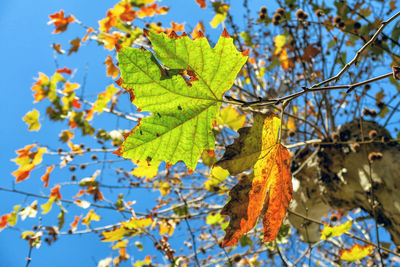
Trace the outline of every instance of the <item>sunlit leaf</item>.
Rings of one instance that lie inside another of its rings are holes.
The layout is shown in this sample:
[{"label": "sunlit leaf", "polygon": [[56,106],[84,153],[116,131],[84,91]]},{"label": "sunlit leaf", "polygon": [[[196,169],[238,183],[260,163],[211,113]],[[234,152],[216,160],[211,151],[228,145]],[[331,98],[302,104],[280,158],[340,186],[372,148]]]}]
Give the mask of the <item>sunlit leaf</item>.
[{"label": "sunlit leaf", "polygon": [[[212,131],[212,126],[221,104],[222,96],[231,86],[239,70],[248,58],[236,50],[233,44],[233,40],[225,30],[215,48],[211,48],[205,38],[200,38],[193,40],[186,36],[181,36],[149,33],[149,38],[152,44],[158,60],[171,69],[167,72],[158,63],[150,51],[131,48],[122,48],[118,54],[119,64],[121,75],[120,85],[130,92],[133,103],[143,111],[150,111],[153,115],[142,120],[126,138],[121,147],[117,150],[117,154],[135,161],[166,161],[170,166],[179,161],[184,161],[190,170],[194,170],[201,154],[204,149],[214,149],[215,141]],[[174,71],[174,69],[184,69],[191,80],[186,80],[180,72]]]},{"label": "sunlit leaf", "polygon": [[279,143],[278,134],[280,128],[281,122],[278,116],[274,114],[263,115],[254,113],[254,125],[250,128],[243,128],[239,130],[240,136],[232,145],[227,147],[225,154],[221,161],[217,164],[229,170],[231,174],[235,175],[252,167],[255,174],[241,176],[241,179],[237,185],[233,187],[229,194],[230,198],[229,202],[225,205],[221,212],[222,215],[227,215],[231,218],[222,246],[231,246],[236,244],[242,236],[253,228],[259,216],[263,215],[264,241],[273,241],[277,236],[291,199],[293,191],[291,180],[292,179],[289,166],[290,160],[290,156],[288,151],[284,146]]},{"label": "sunlit leaf", "polygon": [[64,15],[64,11],[62,10],[60,10],[60,12],[49,15],[50,20],[51,19],[48,23],[49,24],[55,24],[53,25],[57,28],[52,32],[55,34],[60,33],[66,31],[69,24],[75,21],[75,19],[72,15],[68,15],[66,18]]},{"label": "sunlit leaf", "polygon": [[86,225],[88,228],[90,225],[91,221],[100,221],[101,217],[93,211],[95,210],[93,209],[91,209],[84,218],[83,218],[81,223],[84,225]]},{"label": "sunlit leaf", "polygon": [[28,112],[23,118],[23,119],[28,126],[28,130],[31,131],[39,131],[41,125],[39,121],[39,111],[35,109],[32,109],[34,110]]},{"label": "sunlit leaf", "polygon": [[347,222],[338,226],[331,227],[326,225],[322,231],[321,236],[321,240],[325,240],[331,237],[339,236],[351,230],[352,225],[352,221],[347,221]]},{"label": "sunlit leaf", "polygon": [[275,49],[274,53],[275,55],[279,54],[282,50],[284,45],[285,45],[287,37],[286,35],[279,35],[275,37],[274,36],[275,45]]},{"label": "sunlit leaf", "polygon": [[231,105],[227,107],[221,109],[217,118],[217,122],[219,125],[223,125],[228,127],[235,131],[236,131],[244,126],[246,119],[246,115],[240,115],[238,111],[234,108]]},{"label": "sunlit leaf", "polygon": [[374,247],[370,245],[366,244],[366,245],[355,244],[350,248],[345,250],[341,250],[340,255],[340,259],[344,261],[354,261],[362,259],[372,253],[374,249]]},{"label": "sunlit leaf", "polygon": [[44,204],[41,205],[42,210],[42,214],[47,214],[51,209],[54,202],[55,200],[56,202],[56,196],[51,196],[48,201]]},{"label": "sunlit leaf", "polygon": [[134,176],[142,178],[150,179],[156,176],[157,175],[160,162],[152,162],[150,163],[146,161],[141,161],[137,163],[137,167],[132,170],[134,171],[131,172]]},{"label": "sunlit leaf", "polygon": [[110,55],[108,55],[108,56],[105,62],[104,62],[107,67],[106,70],[107,68],[106,72],[107,76],[112,76],[113,80],[114,79],[119,75],[119,70],[114,64]]},{"label": "sunlit leaf", "polygon": [[35,218],[37,214],[38,209],[37,202],[39,201],[35,200],[30,204],[30,205],[25,208],[21,209],[21,211],[19,213],[20,216],[22,221],[26,219],[27,217],[31,218]]},{"label": "sunlit leaf", "polygon": [[46,168],[46,173],[41,177],[41,181],[45,182],[44,183],[44,187],[46,188],[47,187],[49,182],[50,174],[54,168],[55,166],[56,165],[52,165]]}]

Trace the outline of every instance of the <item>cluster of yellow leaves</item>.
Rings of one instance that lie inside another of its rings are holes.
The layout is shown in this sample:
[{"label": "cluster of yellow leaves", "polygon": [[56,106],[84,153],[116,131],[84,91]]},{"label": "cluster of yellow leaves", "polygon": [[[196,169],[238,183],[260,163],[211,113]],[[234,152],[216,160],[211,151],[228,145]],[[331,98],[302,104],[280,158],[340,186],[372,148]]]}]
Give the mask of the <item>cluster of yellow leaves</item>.
[{"label": "cluster of yellow leaves", "polygon": [[[13,161],[18,165],[19,165],[18,169],[11,174],[16,177],[16,181],[17,183],[22,181],[28,178],[30,174],[30,173],[35,167],[36,166],[42,162],[42,158],[43,154],[48,150],[45,147],[41,148],[42,147],[38,147],[34,144],[30,145],[28,145],[23,148],[16,151],[18,155]],[[34,148],[36,148],[36,151],[30,151]]]}]

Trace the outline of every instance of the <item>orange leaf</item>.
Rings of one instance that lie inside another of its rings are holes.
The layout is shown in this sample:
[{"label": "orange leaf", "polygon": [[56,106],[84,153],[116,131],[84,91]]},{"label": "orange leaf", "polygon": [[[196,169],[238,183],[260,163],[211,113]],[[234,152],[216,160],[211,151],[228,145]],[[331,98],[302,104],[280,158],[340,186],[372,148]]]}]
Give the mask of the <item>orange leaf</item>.
[{"label": "orange leaf", "polygon": [[66,73],[70,75],[72,74],[72,70],[68,68],[65,67],[61,69],[57,69],[56,72],[59,73]]},{"label": "orange leaf", "polygon": [[116,25],[118,21],[118,17],[111,11],[113,10],[108,10],[106,17],[106,18],[103,19],[99,21],[100,29],[100,31],[105,32],[107,32],[106,33],[110,31],[110,29]]},{"label": "orange leaf", "polygon": [[169,8],[165,7],[158,7],[158,5],[159,4],[155,3],[147,6],[143,6],[139,9],[141,10],[137,12],[137,16],[140,18],[149,17],[153,16],[156,14],[165,14],[168,12]]},{"label": "orange leaf", "polygon": [[87,30],[86,35],[82,38],[82,42],[86,42],[89,37],[90,33],[94,31],[94,28],[93,27],[89,27]]},{"label": "orange leaf", "polygon": [[226,232],[222,245],[223,247],[235,245],[243,235],[252,229],[256,223],[258,216],[263,215],[264,241],[272,241],[276,238],[290,202],[293,192],[289,165],[290,161],[290,155],[287,149],[279,143],[278,134],[281,122],[278,116],[274,114],[268,114],[264,120],[264,115],[254,114],[254,123],[252,128],[243,128],[239,130],[240,136],[229,148],[228,146],[224,157],[216,164],[228,169],[232,175],[245,171],[248,167],[252,166],[254,173],[249,176],[244,175],[237,185],[233,187],[229,194],[231,199],[222,209],[221,214],[230,216],[231,220]]},{"label": "orange leaf", "polygon": [[294,68],[295,66],[293,58],[289,58],[287,52],[287,48],[281,52],[279,57],[281,65],[284,70],[286,70],[290,68]]},{"label": "orange leaf", "polygon": [[68,55],[69,55],[74,52],[77,52],[80,46],[81,42],[80,38],[75,38],[74,40],[70,41],[70,43],[72,46],[68,51]]},{"label": "orange leaf", "polygon": [[62,197],[60,193],[60,185],[57,185],[51,189],[51,192],[50,197],[54,196],[55,198],[56,196],[56,200],[61,200]]},{"label": "orange leaf", "polygon": [[45,98],[47,95],[45,91],[45,87],[47,87],[50,83],[49,77],[39,71],[39,76],[40,77],[36,78],[36,81],[31,88],[32,91],[34,91],[34,103],[38,102]]},{"label": "orange leaf", "polygon": [[50,20],[51,19],[48,23],[49,24],[54,24],[56,28],[53,32],[53,34],[61,33],[62,32],[66,31],[69,24],[70,23],[74,21],[75,19],[72,15],[68,15],[66,18],[64,15],[64,11],[62,10],[60,10],[60,12],[49,15]]},{"label": "orange leaf", "polygon": [[193,30],[192,35],[193,39],[196,39],[200,37],[202,37],[205,35],[203,34],[205,31],[204,25],[201,21],[199,22],[198,23]]},{"label": "orange leaf", "polygon": [[196,0],[196,3],[200,5],[200,8],[206,8],[206,1],[204,0]]},{"label": "orange leaf", "polygon": [[1,230],[7,226],[8,220],[10,216],[10,214],[4,214],[6,215],[2,215],[0,221],[0,230]]},{"label": "orange leaf", "polygon": [[114,64],[110,55],[109,54],[105,62],[104,63],[106,64],[107,68],[107,76],[112,76],[113,79],[117,79],[116,78],[119,74],[119,70]]},{"label": "orange leaf", "polygon": [[29,164],[27,165],[23,165],[18,169],[11,174],[16,177],[16,183],[20,182],[28,178],[30,174],[31,171],[33,170],[34,166],[33,164]]},{"label": "orange leaf", "polygon": [[55,166],[56,165],[52,165],[48,167],[47,167],[46,172],[41,178],[41,182],[42,180],[45,184],[44,185],[45,188],[48,186],[50,174],[54,168]]},{"label": "orange leaf", "polygon": [[75,231],[80,220],[82,216],[75,216],[74,221],[70,224],[72,232],[73,231]]},{"label": "orange leaf", "polygon": [[136,17],[136,11],[133,10],[131,5],[127,2],[124,4],[123,5],[124,10],[120,15],[120,19],[123,21],[133,21]]}]

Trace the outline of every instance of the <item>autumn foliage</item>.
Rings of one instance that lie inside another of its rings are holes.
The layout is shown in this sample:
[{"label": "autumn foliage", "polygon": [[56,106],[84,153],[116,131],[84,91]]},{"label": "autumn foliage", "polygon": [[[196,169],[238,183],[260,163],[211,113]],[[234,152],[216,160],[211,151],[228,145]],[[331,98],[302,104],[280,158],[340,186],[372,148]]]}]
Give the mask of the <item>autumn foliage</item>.
[{"label": "autumn foliage", "polygon": [[[14,227],[19,219],[39,220],[37,214],[56,217],[58,223],[47,226],[35,221],[33,229],[22,231],[21,238],[27,240],[30,249],[39,248],[44,240],[49,246],[64,234],[76,235],[94,233],[115,252],[112,257],[103,256],[97,266],[118,266],[132,262],[133,266],[146,266],[168,262],[173,266],[204,266],[225,263],[229,266],[290,266],[302,263],[305,259],[338,264],[342,262],[383,262],[382,250],[398,257],[398,252],[380,242],[378,232],[369,237],[358,223],[359,211],[352,212],[333,210],[319,221],[308,214],[298,214],[292,210],[315,192],[295,196],[301,182],[295,176],[312,164],[314,157],[324,158],[324,148],[350,146],[346,153],[354,152],[360,144],[385,143],[389,140],[377,140],[376,135],[356,143],[341,143],[337,125],[345,121],[343,115],[355,120],[364,116],[383,119],[386,127],[400,105],[386,101],[400,92],[396,66],[387,74],[375,78],[375,69],[367,64],[377,64],[378,58],[398,62],[396,51],[400,34],[398,27],[392,27],[392,37],[378,39],[373,33],[396,20],[397,14],[385,24],[380,17],[376,17],[364,1],[354,4],[343,1],[327,4],[290,1],[278,2],[281,7],[270,12],[270,6],[251,10],[249,1],[238,1],[246,22],[238,24],[237,2],[192,0],[190,4],[197,12],[211,12],[210,22],[199,18],[195,23],[177,21],[169,15],[171,7],[162,1],[148,0],[121,0],[106,10],[96,25],[86,25],[83,18],[78,18],[61,10],[49,15],[50,22],[61,43],[52,43],[51,48],[57,61],[83,54],[92,43],[99,45],[103,56],[101,67],[110,82],[89,95],[85,84],[77,81],[75,73],[85,71],[58,64],[52,73],[38,73],[31,88],[34,104],[46,105],[45,109],[31,109],[23,118],[28,131],[44,131],[43,120],[63,126],[57,139],[60,147],[56,149],[49,144],[33,143],[16,150],[15,169],[11,174],[16,185],[29,179],[41,179],[40,194],[10,189],[0,189],[22,194],[35,199],[29,204],[24,203],[4,212],[0,220],[0,230]],[[318,224],[318,243],[308,244],[299,242],[300,234],[289,224],[288,215],[300,217],[308,224]],[[397,93],[370,89],[370,83],[385,79]],[[63,40],[61,33],[78,28],[81,34],[70,40]],[[391,0],[389,6],[381,8],[389,15],[396,9],[396,3]],[[382,154],[370,154],[369,167],[382,158]],[[104,210],[115,213],[115,218],[105,223]],[[321,170],[321,178],[328,179],[328,164],[328,160]],[[358,74],[348,69],[364,62]],[[143,238],[150,238],[152,245],[144,247]],[[366,109],[372,102],[379,110]],[[343,180],[338,174],[332,182]],[[68,171],[70,180],[62,181]],[[306,5],[309,13],[299,8]],[[374,186],[368,194],[373,195]]]}]

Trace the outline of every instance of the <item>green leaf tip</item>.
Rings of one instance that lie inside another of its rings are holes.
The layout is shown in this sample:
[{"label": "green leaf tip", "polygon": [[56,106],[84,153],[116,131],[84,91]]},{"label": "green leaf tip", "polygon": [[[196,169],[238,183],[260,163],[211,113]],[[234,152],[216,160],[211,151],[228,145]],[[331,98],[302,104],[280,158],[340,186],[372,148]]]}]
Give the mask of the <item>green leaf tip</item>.
[{"label": "green leaf tip", "polygon": [[121,71],[121,79],[117,80],[117,84],[127,90],[130,94],[132,103],[137,106],[138,110],[150,112],[150,116],[145,118],[126,136],[124,141],[115,154],[136,161],[149,160],[153,162],[166,161],[170,166],[182,160],[190,170],[194,170],[204,149],[214,150],[215,144],[215,139],[212,131],[213,125],[221,105],[223,95],[232,85],[239,71],[246,61],[248,54],[237,51],[234,45],[233,40],[225,30],[215,47],[211,48],[206,38],[198,38],[193,40],[185,34],[178,36],[174,31],[169,34],[145,32],[153,46],[154,54],[148,50],[125,47],[118,52],[119,67]]}]

